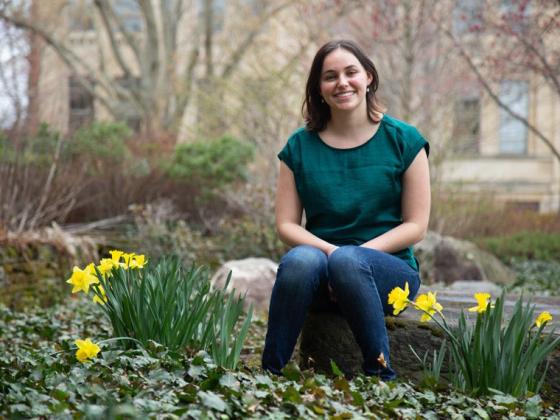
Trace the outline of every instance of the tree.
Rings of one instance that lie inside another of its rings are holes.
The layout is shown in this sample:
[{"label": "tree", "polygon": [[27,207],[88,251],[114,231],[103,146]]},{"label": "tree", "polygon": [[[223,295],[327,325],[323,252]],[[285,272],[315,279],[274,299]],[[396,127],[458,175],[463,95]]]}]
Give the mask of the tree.
[{"label": "tree", "polygon": [[537,77],[540,83],[546,84],[560,101],[560,15],[560,2],[551,0],[532,2],[528,0],[513,0],[499,5],[494,2],[482,2],[476,14],[464,18],[466,33],[461,37],[448,25],[437,22],[459,53],[487,95],[503,110],[514,119],[520,122],[541,141],[546,145],[556,159],[560,162],[560,151],[552,138],[545,134],[537,124],[518,112],[509,104],[501,98],[496,87],[503,79]]},{"label": "tree", "polygon": [[[217,18],[212,12],[215,7],[215,0],[203,0],[204,20],[198,17],[197,7],[186,0],[108,0],[78,1],[57,0],[41,4],[39,14],[48,13],[49,19],[33,19],[29,12],[30,5],[23,2],[0,2],[0,19],[35,35],[56,52],[84,87],[115,119],[124,120],[132,113],[139,116],[142,128],[146,133],[177,129],[192,98],[193,85],[199,80],[216,78],[227,79],[234,74],[247,51],[256,43],[256,38],[266,28],[266,23],[281,11],[297,1],[287,0],[279,2],[262,2],[265,6],[256,10],[254,18],[248,20],[243,32],[237,35],[239,40],[231,44],[232,48],[220,48],[219,61],[215,53],[216,47],[213,29]],[[68,30],[60,30],[69,9],[79,4],[93,17],[91,23],[100,44],[107,43],[99,48],[99,57],[85,60],[77,54],[66,38]],[[203,55],[205,66],[201,77],[198,62]],[[116,70],[111,70],[105,64],[112,59],[116,64]],[[232,41],[235,37],[229,36],[225,41]],[[33,0],[32,5],[39,4]]]}]

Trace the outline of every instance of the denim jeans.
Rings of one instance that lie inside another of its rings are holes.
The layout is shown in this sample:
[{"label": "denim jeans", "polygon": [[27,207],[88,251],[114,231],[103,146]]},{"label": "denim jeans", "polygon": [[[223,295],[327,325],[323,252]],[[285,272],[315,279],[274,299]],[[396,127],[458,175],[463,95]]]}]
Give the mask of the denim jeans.
[{"label": "denim jeans", "polygon": [[[281,370],[290,359],[307,314],[310,310],[315,311],[332,310],[339,311],[345,317],[362,352],[364,360],[363,368],[365,375],[378,375],[384,380],[394,379],[396,375],[390,364],[389,343],[384,316],[392,313],[392,308],[387,301],[389,292],[395,287],[404,288],[405,282],[409,283],[410,292],[409,299],[413,299],[420,286],[419,274],[404,261],[390,254],[358,246],[343,246],[335,250],[329,257],[319,249],[305,244],[293,248],[281,259],[271,297],[269,315],[268,327],[262,359],[262,368],[280,375]],[[336,296],[336,303],[329,300],[328,283]],[[382,352],[388,367],[383,367],[376,359]]]}]

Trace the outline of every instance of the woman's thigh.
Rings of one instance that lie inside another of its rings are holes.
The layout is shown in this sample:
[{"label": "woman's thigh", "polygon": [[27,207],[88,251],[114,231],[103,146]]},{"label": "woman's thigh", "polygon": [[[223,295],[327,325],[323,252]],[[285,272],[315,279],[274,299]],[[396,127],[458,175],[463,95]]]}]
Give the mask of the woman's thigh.
[{"label": "woman's thigh", "polygon": [[412,300],[418,291],[420,284],[420,280],[419,273],[411,267],[403,260],[390,254],[368,248],[356,246],[345,246],[336,250],[329,258],[329,271],[334,263],[337,267],[338,271],[349,274],[361,272],[355,269],[366,266],[374,281],[386,314],[392,313],[392,307],[388,303],[388,296],[391,290],[396,287],[404,288],[408,282],[410,293],[408,298]]}]

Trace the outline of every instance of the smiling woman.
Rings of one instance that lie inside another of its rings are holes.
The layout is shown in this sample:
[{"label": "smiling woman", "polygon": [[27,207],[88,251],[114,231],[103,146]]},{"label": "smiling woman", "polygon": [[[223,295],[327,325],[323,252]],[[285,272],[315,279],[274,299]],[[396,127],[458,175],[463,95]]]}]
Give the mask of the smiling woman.
[{"label": "smiling woman", "polygon": [[[290,358],[307,313],[311,310],[331,310],[341,312],[347,320],[364,356],[363,370],[368,375],[377,375],[387,381],[396,377],[390,363],[388,338],[383,316],[392,312],[387,300],[389,292],[396,287],[407,287],[412,300],[420,285],[419,266],[411,246],[421,240],[427,229],[430,205],[430,193],[428,160],[429,144],[415,128],[386,114],[376,98],[379,79],[373,63],[353,41],[332,41],[320,48],[311,65],[303,108],[306,126],[295,131],[278,155],[281,160],[276,199],[276,225],[280,238],[293,247],[281,260],[271,298],[268,329],[263,357],[263,368],[278,374]],[[306,226],[301,226],[303,209],[306,214]]]}]

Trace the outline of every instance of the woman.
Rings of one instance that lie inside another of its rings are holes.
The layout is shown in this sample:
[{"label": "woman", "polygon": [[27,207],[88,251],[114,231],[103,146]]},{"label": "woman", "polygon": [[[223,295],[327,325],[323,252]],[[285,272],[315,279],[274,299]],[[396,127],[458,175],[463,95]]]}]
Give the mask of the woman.
[{"label": "woman", "polygon": [[[271,298],[268,328],[262,362],[265,369],[278,374],[290,358],[307,314],[311,307],[318,308],[333,301],[346,318],[364,356],[363,368],[366,375],[378,375],[384,380],[394,379],[395,373],[390,364],[388,338],[383,316],[392,312],[387,302],[389,292],[395,287],[410,287],[410,300],[414,297],[420,285],[419,268],[411,246],[422,239],[427,229],[430,205],[430,193],[428,159],[429,145],[415,128],[383,113],[375,94],[378,87],[378,74],[373,64],[354,42],[348,41],[332,41],[321,47],[314,58],[307,83],[303,110],[307,126],[296,131],[279,154],[280,168],[276,198],[276,224],[279,236],[285,243],[294,246],[281,260]],[[303,209],[306,214],[306,227],[301,226]]]}]

